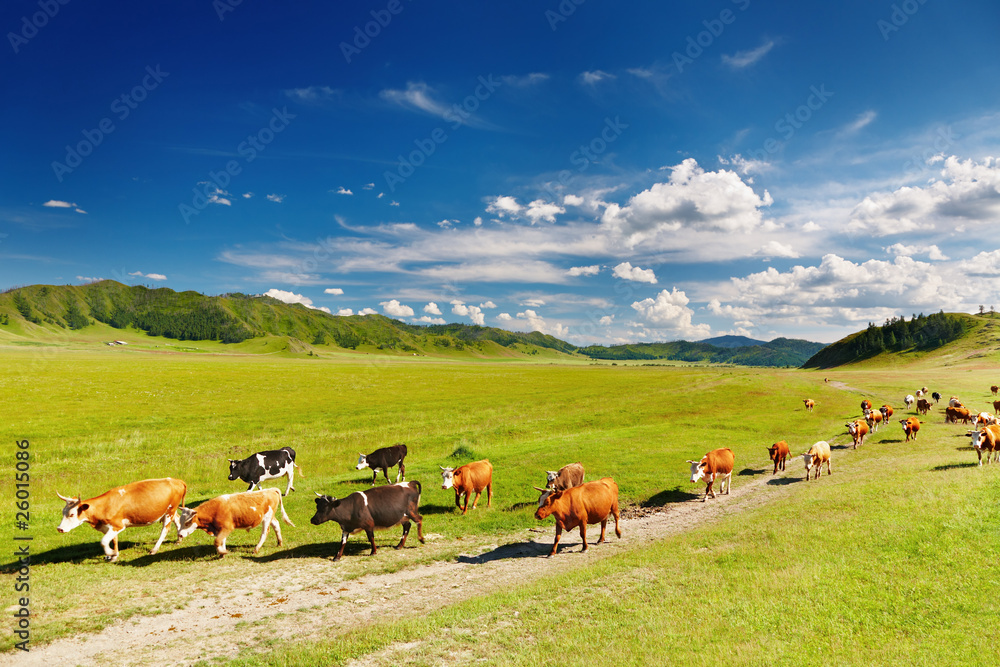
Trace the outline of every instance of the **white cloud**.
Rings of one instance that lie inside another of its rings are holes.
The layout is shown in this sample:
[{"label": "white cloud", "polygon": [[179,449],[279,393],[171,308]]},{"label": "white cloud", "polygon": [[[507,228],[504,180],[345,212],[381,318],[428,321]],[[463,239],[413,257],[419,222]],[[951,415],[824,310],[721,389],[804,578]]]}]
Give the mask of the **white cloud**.
[{"label": "white cloud", "polygon": [[322,311],[328,314],[332,314],[331,309],[327,307],[323,306],[315,308],[316,309]]},{"label": "white cloud", "polygon": [[580,81],[584,84],[592,86],[607,80],[614,80],[617,76],[600,70],[596,70],[592,71],[584,71],[579,76]]},{"label": "white cloud", "polygon": [[708,324],[693,324],[693,312],[688,306],[689,300],[684,292],[677,290],[675,286],[672,291],[662,290],[655,299],[649,298],[633,303],[632,308],[654,329],[671,333],[685,339],[701,339],[709,336],[711,332]]},{"label": "white cloud", "polygon": [[994,250],[981,252],[969,260],[963,263],[964,272],[973,276],[979,276],[993,278],[1000,277],[1000,250]]},{"label": "white cloud", "polygon": [[566,337],[569,333],[569,328],[559,323],[550,324],[533,310],[528,309],[521,313],[517,313],[516,318],[526,322],[530,331],[537,331],[560,338]]},{"label": "white cloud", "polygon": [[265,296],[271,297],[288,304],[301,304],[307,308],[318,309],[311,304],[313,303],[311,299],[303,295],[273,288],[264,293]]},{"label": "white cloud", "polygon": [[413,321],[424,323],[441,325],[446,324],[446,320],[440,317],[431,317],[425,315],[418,318]]},{"label": "white cloud", "polygon": [[389,205],[395,207],[399,207],[400,205],[401,204],[397,201],[394,200],[390,202]]},{"label": "white cloud", "polygon": [[253,192],[246,192],[248,193],[244,193],[240,196],[245,199],[249,199],[253,197],[254,196]]},{"label": "white cloud", "polygon": [[858,115],[856,119],[841,129],[839,134],[842,135],[852,134],[859,131],[870,124],[876,119],[878,114],[873,110],[868,110]]},{"label": "white cloud", "polygon": [[886,252],[890,255],[911,257],[917,255],[926,255],[930,260],[937,261],[944,261],[949,259],[940,249],[937,245],[906,245],[901,243],[897,243],[885,248]]},{"label": "white cloud", "polygon": [[349,189],[346,188],[342,186],[341,186],[337,189],[336,193],[338,194],[345,195],[353,195],[353,192]]},{"label": "white cloud", "polygon": [[485,317],[480,307],[476,306],[470,306],[459,300],[454,300],[450,302],[453,307],[451,313],[464,317],[469,317],[473,323],[482,326],[485,324]]},{"label": "white cloud", "polygon": [[507,75],[499,77],[504,84],[513,87],[526,87],[546,81],[551,77],[547,74],[543,73],[530,73],[523,76]]},{"label": "white cloud", "polygon": [[77,208],[77,203],[71,203],[59,200],[49,200],[42,204],[43,207],[64,208]]},{"label": "white cloud", "polygon": [[565,213],[565,208],[539,199],[529,203],[527,210],[525,211],[525,215],[530,219],[532,224],[536,224],[540,221],[555,223],[555,217],[556,215]]},{"label": "white cloud", "polygon": [[652,238],[662,231],[674,232],[682,230],[721,232],[726,234],[745,233],[761,229],[762,224],[761,208],[774,203],[767,191],[760,197],[734,172],[726,170],[707,172],[700,168],[694,159],[689,158],[670,168],[672,173],[668,182],[655,184],[648,189],[632,197],[624,207],[613,203],[607,206],[602,217],[602,225],[611,232],[623,236],[630,245]]},{"label": "white cloud", "polygon": [[281,203],[285,200],[285,195],[281,194],[269,194],[265,197],[270,201],[276,203]]},{"label": "white cloud", "polygon": [[592,265],[590,266],[585,266],[571,267],[566,274],[572,277],[597,275],[600,271],[600,265]]},{"label": "white cloud", "polygon": [[563,197],[563,204],[567,206],[573,206],[578,207],[584,204],[585,200],[582,196],[570,194],[568,194]]},{"label": "white cloud", "polygon": [[601,317],[598,323],[603,326],[609,326],[613,323],[615,316],[614,314]]},{"label": "white cloud", "polygon": [[131,272],[127,275],[138,277],[144,277],[156,281],[163,281],[168,280],[166,276],[162,274],[155,273],[143,274],[140,270],[135,272]]},{"label": "white cloud", "polygon": [[411,307],[401,304],[396,298],[385,302],[380,302],[380,304],[383,308],[383,312],[387,315],[393,317],[411,317],[415,314]]},{"label": "white cloud", "polygon": [[613,275],[624,280],[653,284],[658,283],[653,269],[642,269],[638,267],[634,267],[628,262],[624,262],[614,267],[613,271]]},{"label": "white cloud", "polygon": [[770,258],[776,257],[781,258],[798,258],[802,256],[789,245],[781,242],[772,240],[766,243],[757,250],[752,255]]},{"label": "white cloud", "polygon": [[344,294],[344,290],[341,288],[326,288],[324,291],[325,294],[335,295],[339,296]]},{"label": "white cloud", "polygon": [[441,315],[442,313],[438,305],[434,302],[429,302],[423,307],[423,311],[432,315]]},{"label": "white cloud", "polygon": [[458,123],[468,122],[458,115],[453,113],[448,105],[433,98],[434,93],[433,89],[425,83],[419,82],[408,82],[406,90],[390,89],[382,90],[379,94],[382,99],[408,109],[414,109]]},{"label": "white cloud", "polygon": [[498,196],[489,201],[486,211],[497,215],[501,218],[505,216],[518,216],[524,208],[518,203],[515,198],[510,196]]},{"label": "white cloud", "polygon": [[367,307],[358,312],[358,315],[364,316],[367,315],[378,314],[378,311],[375,310]]},{"label": "white cloud", "polygon": [[105,280],[105,278],[97,277],[88,277],[77,275],[76,278],[79,281],[85,283],[90,283],[99,282]]},{"label": "white cloud", "polygon": [[311,87],[289,89],[284,91],[285,95],[294,100],[303,103],[319,103],[333,98],[339,95],[341,92],[328,86],[309,86]]},{"label": "white cloud", "polygon": [[504,312],[497,315],[496,320],[503,322],[511,321],[514,318],[508,313]]},{"label": "white cloud", "polygon": [[478,216],[474,218],[473,223],[476,227],[481,227],[483,223],[482,217]]},{"label": "white cloud", "polygon": [[480,308],[485,309],[493,309],[497,308],[497,305],[493,302],[489,300],[485,302],[480,304]]},{"label": "white cloud", "polygon": [[774,40],[769,40],[755,49],[740,51],[731,56],[724,54],[722,56],[722,62],[731,67],[738,69],[742,69],[754,64],[764,57],[775,45]]},{"label": "white cloud", "polygon": [[373,182],[363,185],[362,188],[364,190],[370,190],[374,189],[375,185]]},{"label": "white cloud", "polygon": [[772,165],[766,161],[749,158],[745,158],[740,154],[736,153],[727,159],[721,156],[717,156],[719,163],[725,165],[732,165],[738,173],[745,176],[754,173],[759,173],[767,171],[771,169]]},{"label": "white cloud", "polygon": [[912,232],[917,230],[951,232],[968,225],[991,229],[1000,213],[1000,158],[987,157],[981,162],[970,160],[962,161],[954,156],[945,159],[939,178],[934,178],[926,187],[902,187],[892,192],[880,192],[868,196],[852,210],[847,230],[852,233],[865,233],[883,236]]},{"label": "white cloud", "polygon": [[520,305],[532,308],[537,308],[545,305],[547,303],[543,300],[538,298],[529,298],[521,302]]},{"label": "white cloud", "polygon": [[810,233],[822,231],[823,228],[811,220],[802,225],[801,230],[803,232]]},{"label": "white cloud", "polygon": [[354,314],[352,309],[350,308],[342,308],[337,311],[336,315],[339,316],[350,316]]}]

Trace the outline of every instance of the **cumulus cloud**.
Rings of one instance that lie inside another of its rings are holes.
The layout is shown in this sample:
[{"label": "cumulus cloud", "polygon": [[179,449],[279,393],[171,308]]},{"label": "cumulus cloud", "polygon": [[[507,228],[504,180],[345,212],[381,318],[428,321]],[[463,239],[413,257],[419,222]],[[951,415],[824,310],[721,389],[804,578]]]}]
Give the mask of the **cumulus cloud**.
[{"label": "cumulus cloud", "polygon": [[885,236],[916,231],[953,231],[967,226],[992,227],[1000,213],[1000,158],[987,157],[981,162],[970,160],[963,161],[953,156],[944,160],[939,178],[935,178],[925,187],[903,187],[891,192],[879,192],[868,196],[852,210],[847,230],[853,233],[863,233]]},{"label": "cumulus cloud", "polygon": [[610,315],[607,315],[600,318],[599,324],[603,326],[610,326],[614,321],[615,315],[614,314]]},{"label": "cumulus cloud", "polygon": [[383,312],[387,315],[393,317],[412,317],[414,314],[414,310],[410,307],[402,304],[395,299],[379,303],[383,308]]},{"label": "cumulus cloud", "polygon": [[498,314],[496,318],[498,321],[505,322],[510,321],[514,318],[508,313],[504,312]]},{"label": "cumulus cloud", "polygon": [[342,186],[341,186],[337,189],[336,193],[338,194],[345,195],[352,195],[354,194],[351,190],[346,188]]},{"label": "cumulus cloud", "polygon": [[539,199],[530,202],[524,214],[530,219],[532,224],[536,224],[540,221],[554,223],[556,215],[565,213],[565,208]]},{"label": "cumulus cloud", "polygon": [[486,209],[487,212],[495,214],[499,217],[512,216],[516,216],[520,214],[523,208],[514,197],[508,196],[497,196],[487,201],[489,202]]},{"label": "cumulus cloud", "polygon": [[1000,276],[1000,250],[980,252],[975,256],[962,264],[963,271],[969,275],[995,278]]},{"label": "cumulus cloud", "polygon": [[341,288],[326,288],[324,291],[325,294],[335,295],[339,296],[344,294],[344,290]]},{"label": "cumulus cloud", "polygon": [[340,308],[335,314],[338,316],[350,316],[354,314],[352,308]]},{"label": "cumulus cloud", "polygon": [[573,206],[578,207],[584,204],[585,200],[582,196],[570,194],[568,194],[563,197],[563,204],[567,206]]},{"label": "cumulus cloud", "polygon": [[694,159],[689,158],[670,168],[672,174],[667,182],[658,183],[634,196],[624,206],[614,203],[608,204],[602,216],[602,225],[607,229],[626,238],[631,245],[653,237],[660,231],[676,232],[682,229],[728,233],[745,233],[760,229],[762,225],[761,208],[772,205],[773,201],[766,189],[762,198],[734,172],[726,170],[705,172]]},{"label": "cumulus cloud", "polygon": [[670,333],[685,339],[695,339],[706,338],[711,332],[711,328],[706,324],[693,324],[694,311],[687,307],[690,301],[685,293],[674,287],[672,291],[662,290],[655,299],[649,298],[634,302],[631,306],[643,319],[650,328]]},{"label": "cumulus cloud", "polygon": [[422,323],[433,324],[441,325],[446,324],[446,320],[440,317],[432,317],[426,315],[414,320],[414,321]]},{"label": "cumulus cloud", "polygon": [[131,272],[127,275],[138,277],[143,277],[155,281],[163,281],[168,280],[166,276],[162,274],[154,273],[145,274],[140,271],[134,271],[136,272]]},{"label": "cumulus cloud", "polygon": [[294,293],[290,291],[286,291],[273,288],[264,293],[265,296],[271,297],[288,304],[300,304],[310,309],[321,310],[330,314],[330,309],[323,307],[315,307],[311,299],[303,295]]},{"label": "cumulus cloud", "polygon": [[614,267],[613,271],[613,275],[624,280],[653,284],[658,283],[653,269],[642,269],[638,267],[634,267],[628,262],[623,262]]},{"label": "cumulus cloud", "polygon": [[428,302],[423,308],[423,312],[433,315],[441,315],[442,313],[438,305],[434,302]]},{"label": "cumulus cloud", "polygon": [[281,194],[268,194],[266,197],[268,201],[276,203],[281,203],[285,200],[285,195]]},{"label": "cumulus cloud", "polygon": [[588,276],[597,275],[600,270],[600,265],[592,265],[590,266],[586,266],[572,267],[567,271],[567,275],[574,277],[581,276]]},{"label": "cumulus cloud", "polygon": [[482,326],[485,324],[485,316],[480,307],[467,305],[463,302],[459,300],[454,300],[450,302],[453,307],[451,313],[464,317],[469,317],[473,323]]},{"label": "cumulus cloud", "polygon": [[910,257],[918,255],[926,255],[929,260],[938,261],[945,261],[950,258],[945,256],[937,245],[906,245],[901,243],[897,243],[885,248],[886,252],[893,255]]},{"label": "cumulus cloud", "polygon": [[802,256],[789,245],[778,241],[770,241],[759,248],[753,255],[762,257],[771,258],[775,257],[782,258],[798,258]]},{"label": "cumulus cloud", "polygon": [[364,316],[367,315],[378,314],[378,311],[375,310],[367,307],[358,312],[358,315]]},{"label": "cumulus cloud", "polygon": [[523,312],[517,313],[516,318],[527,323],[530,331],[537,331],[541,333],[551,335],[559,338],[563,338],[569,334],[569,328],[559,323],[548,323],[543,317],[539,315],[534,310],[528,309]]},{"label": "cumulus cloud", "polygon": [[487,309],[493,309],[497,308],[497,305],[493,302],[489,300],[485,302],[480,304],[480,308]]}]

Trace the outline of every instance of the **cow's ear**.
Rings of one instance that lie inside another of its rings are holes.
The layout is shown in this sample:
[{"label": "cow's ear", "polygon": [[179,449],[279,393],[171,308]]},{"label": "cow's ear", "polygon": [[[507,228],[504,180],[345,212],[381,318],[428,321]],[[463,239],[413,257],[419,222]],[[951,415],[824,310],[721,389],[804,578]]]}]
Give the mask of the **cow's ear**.
[{"label": "cow's ear", "polygon": [[78,506],[78,512],[82,512],[87,510],[88,508],[89,510],[89,504],[85,503],[82,504]]}]

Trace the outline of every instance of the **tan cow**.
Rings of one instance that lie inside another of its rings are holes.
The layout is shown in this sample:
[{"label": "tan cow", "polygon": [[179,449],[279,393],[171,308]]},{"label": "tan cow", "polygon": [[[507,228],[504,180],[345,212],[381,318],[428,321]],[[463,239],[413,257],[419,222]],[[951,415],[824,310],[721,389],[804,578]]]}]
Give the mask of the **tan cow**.
[{"label": "tan cow", "polygon": [[607,520],[609,515],[614,516],[616,536],[620,539],[622,535],[619,523],[618,487],[613,478],[607,477],[589,482],[561,491],[549,492],[541,499],[535,515],[536,519],[541,520],[551,515],[555,516],[556,526],[555,539],[549,557],[554,556],[557,552],[562,532],[579,527],[584,551],[588,549],[586,531],[589,524],[601,523],[601,534],[598,544],[605,542]]},{"label": "tan cow", "polygon": [[260,541],[253,550],[256,555],[264,544],[270,526],[274,528],[278,546],[284,544],[277,515],[279,510],[285,523],[294,527],[284,510],[280,490],[276,488],[268,488],[259,491],[227,494],[208,500],[193,510],[182,506],[179,535],[181,540],[199,528],[215,537],[215,547],[219,555],[227,555],[226,539],[234,529],[251,529],[263,525]]},{"label": "tan cow", "polygon": [[695,483],[702,479],[707,481],[706,493],[703,502],[707,500],[709,492],[715,499],[716,495],[713,489],[714,481],[721,478],[720,493],[729,494],[731,487],[731,479],[735,458],[731,448],[720,448],[709,452],[699,461],[687,460],[691,467],[691,482]]},{"label": "tan cow", "polygon": [[[470,497],[474,492],[473,509],[476,509],[477,504],[483,490],[487,490],[488,502],[488,507],[491,507],[492,491],[492,466],[488,459],[469,463],[454,469],[450,467],[441,467],[443,480],[442,489],[454,488],[456,507],[462,507],[462,515],[466,514]],[[463,506],[460,499],[464,494],[465,502]]]},{"label": "tan cow", "polygon": [[58,527],[58,533],[65,533],[84,523],[88,523],[104,534],[101,543],[108,561],[115,562],[119,558],[118,536],[126,527],[145,526],[160,523],[164,526],[150,554],[157,554],[172,521],[180,531],[178,510],[183,504],[187,484],[179,479],[165,478],[139,481],[114,488],[99,496],[82,501],[76,497],[66,497],[56,493],[66,504],[63,510],[63,518]]},{"label": "tan cow", "polygon": [[812,411],[814,407],[815,403],[812,399],[803,399],[804,404],[807,411]]},{"label": "tan cow", "polygon": [[883,420],[883,415],[882,411],[870,410],[865,412],[865,421],[871,433],[876,433]]},{"label": "tan cow", "polygon": [[868,434],[868,427],[864,420],[856,420],[845,425],[849,433],[852,437],[854,449],[863,444],[865,438]]},{"label": "tan cow", "polygon": [[817,441],[803,456],[806,472],[806,481],[809,481],[811,469],[815,468],[816,472],[815,480],[820,478],[822,465],[825,462],[827,466],[828,475],[832,475],[831,462],[831,452],[829,444],[825,441]]},{"label": "tan cow", "polygon": [[789,447],[786,441],[782,440],[775,443],[770,447],[768,449],[770,458],[774,463],[774,469],[772,474],[776,474],[779,469],[779,465],[782,471],[785,470],[786,460],[789,454]]}]

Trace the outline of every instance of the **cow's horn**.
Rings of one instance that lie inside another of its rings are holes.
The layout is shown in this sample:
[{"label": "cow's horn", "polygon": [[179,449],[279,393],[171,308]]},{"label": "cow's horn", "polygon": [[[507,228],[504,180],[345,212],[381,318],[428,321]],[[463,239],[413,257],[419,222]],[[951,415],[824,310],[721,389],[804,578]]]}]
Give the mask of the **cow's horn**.
[{"label": "cow's horn", "polygon": [[63,496],[57,492],[57,496],[61,499],[66,502],[69,502],[76,499],[72,498]]},{"label": "cow's horn", "polygon": [[534,489],[541,492],[545,492],[549,490],[549,489],[537,487],[538,486],[533,486]]},{"label": "cow's horn", "polygon": [[446,468],[442,466],[439,466],[439,467],[442,471],[446,470]]},{"label": "cow's horn", "polygon": [[318,497],[323,497],[323,495],[317,492],[315,492]]}]

